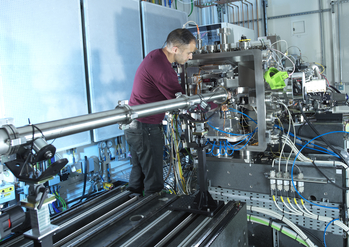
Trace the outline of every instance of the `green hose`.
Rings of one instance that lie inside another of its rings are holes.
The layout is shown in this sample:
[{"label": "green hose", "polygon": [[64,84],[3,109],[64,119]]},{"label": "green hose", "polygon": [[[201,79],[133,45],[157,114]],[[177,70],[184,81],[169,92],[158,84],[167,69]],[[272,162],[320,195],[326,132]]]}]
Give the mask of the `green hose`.
[{"label": "green hose", "polygon": [[[191,14],[192,14],[194,6],[194,0],[191,0],[191,11],[189,15],[188,16],[189,18]],[[177,2],[177,1],[176,0],[176,2]]]}]

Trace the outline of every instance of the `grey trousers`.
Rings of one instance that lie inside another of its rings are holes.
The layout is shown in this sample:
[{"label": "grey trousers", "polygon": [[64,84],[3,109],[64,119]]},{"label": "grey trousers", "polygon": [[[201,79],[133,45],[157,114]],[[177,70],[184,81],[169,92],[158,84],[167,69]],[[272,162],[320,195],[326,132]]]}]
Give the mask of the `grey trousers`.
[{"label": "grey trousers", "polygon": [[141,193],[144,187],[145,196],[162,190],[164,186],[163,175],[163,153],[164,141],[161,124],[145,124],[135,120],[130,124],[130,128],[125,130],[125,136],[126,140],[130,146],[130,148],[132,159],[132,168],[130,176],[128,189],[133,192]]}]

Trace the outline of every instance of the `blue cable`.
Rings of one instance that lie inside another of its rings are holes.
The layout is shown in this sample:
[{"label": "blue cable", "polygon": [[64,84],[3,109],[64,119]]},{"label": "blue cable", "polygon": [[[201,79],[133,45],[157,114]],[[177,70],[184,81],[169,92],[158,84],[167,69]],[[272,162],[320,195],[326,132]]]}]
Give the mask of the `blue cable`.
[{"label": "blue cable", "polygon": [[296,160],[297,160],[297,158],[303,149],[310,143],[316,139],[325,135],[336,133],[344,133],[348,134],[349,132],[341,131],[331,131],[333,132],[328,132],[320,135],[312,139],[305,144],[299,151],[295,157],[294,161],[293,161],[291,173],[291,178],[292,184],[295,190],[300,197],[309,203],[314,205],[317,206],[325,208],[334,209],[339,209],[336,207],[330,207],[317,204],[310,201],[304,198],[296,188],[295,184],[294,183],[293,173]]},{"label": "blue cable", "polygon": [[231,135],[240,136],[245,135],[249,135],[247,134],[239,134],[228,132],[218,129],[214,127],[209,123],[207,122],[208,125],[212,128],[220,132]]},{"label": "blue cable", "polygon": [[255,123],[257,124],[257,122],[249,116],[244,113],[239,111],[232,108],[229,108],[230,111],[236,112],[241,114],[247,117]]},{"label": "blue cable", "polygon": [[166,0],[164,0],[164,5],[166,8]]},{"label": "blue cable", "polygon": [[331,223],[337,220],[340,220],[338,219],[333,219],[333,220],[329,222],[325,228],[323,236],[324,242],[325,247],[327,247],[325,239],[326,231],[328,227],[329,227]]},{"label": "blue cable", "polygon": [[205,154],[211,154],[212,153],[215,146],[216,141],[215,140],[213,144],[210,142],[209,142],[212,146],[211,151]]},{"label": "blue cable", "polygon": [[60,213],[62,211],[59,211],[59,208],[58,210],[54,204],[54,202],[52,203],[51,204],[56,213]]},{"label": "blue cable", "polygon": [[218,153],[217,154],[211,153],[214,155],[212,156],[217,156],[221,154],[220,149],[221,151],[221,141],[218,149]]}]

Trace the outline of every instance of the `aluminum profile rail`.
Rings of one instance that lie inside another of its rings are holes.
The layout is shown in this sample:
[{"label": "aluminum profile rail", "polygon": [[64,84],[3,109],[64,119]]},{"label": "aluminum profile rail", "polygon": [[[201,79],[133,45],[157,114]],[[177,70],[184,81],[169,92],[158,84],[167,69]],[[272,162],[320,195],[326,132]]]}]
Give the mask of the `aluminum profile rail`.
[{"label": "aluminum profile rail", "polygon": [[[0,127],[0,155],[8,155],[16,153],[16,147],[29,142],[44,135],[46,140],[49,140],[73,134],[114,124],[126,124],[135,119],[179,109],[186,109],[203,101],[217,101],[222,102],[226,101],[228,94],[226,90],[220,87],[213,91],[213,92],[200,95],[189,96],[183,95],[175,99],[168,100],[133,106],[129,106],[126,104],[122,104],[112,110],[84,115],[37,124],[35,128],[31,125],[16,128],[12,125],[5,125]],[[37,130],[40,129],[42,134]]]}]

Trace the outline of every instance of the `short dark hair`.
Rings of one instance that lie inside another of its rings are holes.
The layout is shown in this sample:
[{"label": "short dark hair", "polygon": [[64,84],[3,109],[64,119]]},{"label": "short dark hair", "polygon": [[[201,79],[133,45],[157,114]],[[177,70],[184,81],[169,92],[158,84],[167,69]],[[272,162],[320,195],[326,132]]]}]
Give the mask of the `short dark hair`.
[{"label": "short dark hair", "polygon": [[176,29],[171,32],[168,36],[166,42],[167,45],[173,44],[171,45],[175,46],[189,45],[192,41],[196,41],[196,39],[194,35],[187,29],[179,28],[181,29]]}]

